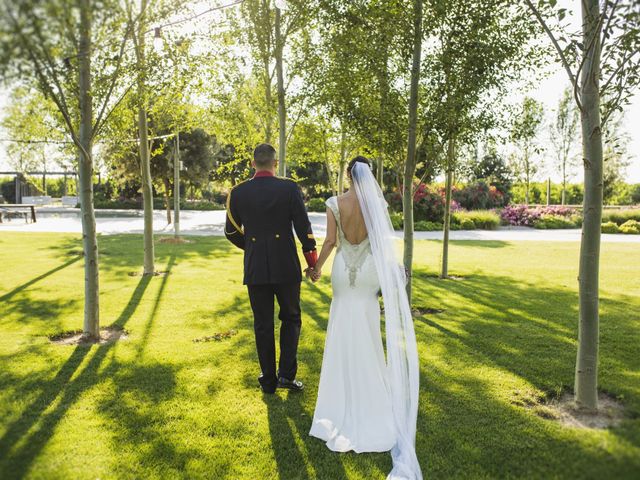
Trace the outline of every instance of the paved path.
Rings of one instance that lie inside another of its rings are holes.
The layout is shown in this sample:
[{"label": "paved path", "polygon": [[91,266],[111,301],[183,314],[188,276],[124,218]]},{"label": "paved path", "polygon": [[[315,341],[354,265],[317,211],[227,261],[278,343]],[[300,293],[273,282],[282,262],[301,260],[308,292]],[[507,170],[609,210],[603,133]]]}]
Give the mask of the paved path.
[{"label": "paved path", "polygon": [[[523,227],[507,227],[492,231],[480,230],[451,232],[451,240],[519,241],[579,241],[581,233],[579,229],[558,230],[539,230]],[[0,225],[0,236],[3,231],[46,232],[58,232],[81,233],[80,210],[73,208],[56,208],[45,207],[37,209],[37,223],[26,225],[23,221],[15,219]],[[142,212],[137,210],[96,210],[97,231],[102,234],[143,233],[143,223]],[[185,235],[223,235],[225,211],[181,211],[181,233]],[[154,213],[154,231],[159,234],[173,234],[172,226],[166,224],[166,211],[157,209]],[[323,237],[326,233],[324,213],[310,213],[313,229],[318,237]],[[640,243],[640,235],[603,234],[602,239],[606,242],[619,242]],[[415,232],[415,239],[442,240],[442,232]],[[402,232],[397,232],[398,237],[402,238]]]}]

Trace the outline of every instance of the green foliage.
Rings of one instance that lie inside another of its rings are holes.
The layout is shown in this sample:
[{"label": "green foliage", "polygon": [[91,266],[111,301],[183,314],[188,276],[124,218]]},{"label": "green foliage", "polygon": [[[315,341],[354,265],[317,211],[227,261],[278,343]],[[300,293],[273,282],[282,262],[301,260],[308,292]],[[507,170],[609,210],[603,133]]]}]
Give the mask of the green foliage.
[{"label": "green foliage", "polygon": [[[141,210],[143,207],[141,199],[113,199],[95,198],[94,205],[96,209]],[[222,204],[209,201],[197,200],[187,200],[181,199],[180,204],[181,210],[214,211],[212,210],[225,210],[226,206]],[[163,198],[154,198],[154,209],[165,209],[166,207]],[[171,201],[169,206],[173,207],[173,202]]]},{"label": "green foliage", "polygon": [[402,230],[403,228],[403,216],[401,212],[390,212],[390,217],[392,225],[395,231],[396,230]]},{"label": "green foliage", "polygon": [[504,198],[504,205],[509,202],[511,187],[513,183],[513,173],[503,158],[494,151],[483,157],[480,162],[476,163],[471,166],[471,180],[482,180],[490,185],[495,187],[501,193]]},{"label": "green foliage", "polygon": [[620,210],[608,209],[603,211],[602,218],[602,222],[613,222],[618,225],[622,225],[624,223],[629,220],[633,220],[640,221],[640,209],[622,209]]},{"label": "green foliage", "polygon": [[[547,204],[547,182],[530,182],[530,202],[536,204]],[[567,205],[581,205],[583,200],[583,184],[567,184],[565,199]],[[525,187],[524,183],[518,182],[513,185],[511,192],[512,196],[511,201],[512,204],[525,204]],[[551,183],[551,192],[550,205],[561,205],[561,193],[562,185],[559,183]]]},{"label": "green foliage", "polygon": [[476,226],[474,221],[470,218],[462,218],[459,224],[460,230],[472,230],[476,229]]},{"label": "green foliage", "polygon": [[[500,224],[500,217],[495,211],[489,210],[474,210],[470,211],[458,211],[453,213],[452,218],[462,227],[472,222],[475,228],[485,230],[493,230],[498,228]],[[464,230],[468,228],[460,228]]]},{"label": "green foliage", "polygon": [[620,229],[618,225],[614,222],[608,221],[610,222],[603,223],[601,226],[601,232],[604,233],[611,234],[615,234],[620,232]]},{"label": "green foliage", "polygon": [[640,234],[640,222],[639,222],[635,220],[628,220],[620,226],[620,232],[626,234]]},{"label": "green foliage", "polygon": [[443,224],[435,222],[421,220],[414,223],[414,231],[441,231],[443,228]]},{"label": "green foliage", "polygon": [[543,214],[539,218],[535,220],[533,226],[538,229],[569,229],[577,227],[575,220],[563,216],[557,215],[553,215]]},{"label": "green foliage", "polygon": [[307,203],[307,207],[308,211],[313,212],[325,212],[326,210],[325,198],[311,198]]}]

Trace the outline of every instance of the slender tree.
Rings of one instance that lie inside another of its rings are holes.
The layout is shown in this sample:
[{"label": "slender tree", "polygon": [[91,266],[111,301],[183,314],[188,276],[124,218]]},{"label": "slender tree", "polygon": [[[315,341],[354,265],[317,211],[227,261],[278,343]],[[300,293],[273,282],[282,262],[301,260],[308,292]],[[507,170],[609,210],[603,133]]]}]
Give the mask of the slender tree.
[{"label": "slender tree", "polygon": [[404,249],[403,260],[408,279],[407,284],[407,294],[410,304],[412,297],[412,271],[414,243],[413,193],[413,180],[415,175],[416,163],[417,121],[419,84],[420,78],[421,57],[423,37],[422,29],[423,19],[423,5],[422,0],[414,0],[413,7],[413,56],[411,72],[411,83],[408,109],[409,113],[408,132],[407,158],[405,163],[403,179]]},{"label": "slender tree", "polygon": [[521,108],[517,113],[514,119],[511,134],[511,139],[517,148],[517,152],[513,154],[513,169],[521,178],[525,186],[525,204],[529,205],[530,197],[530,184],[533,178],[539,170],[535,155],[541,151],[539,145],[536,140],[540,132],[544,116],[543,107],[541,103],[530,97],[526,97],[523,102]]},{"label": "slender tree", "polygon": [[134,38],[137,66],[138,110],[138,130],[143,207],[144,221],[144,233],[143,240],[144,250],[143,275],[153,275],[155,271],[155,261],[153,229],[153,191],[151,175],[149,144],[149,131],[147,113],[148,97],[146,83],[147,67],[146,62],[145,39],[147,24],[147,10],[148,4],[147,0],[140,0],[140,11],[136,34]]},{"label": "slender tree", "polygon": [[520,75],[524,68],[534,66],[539,60],[539,56],[531,51],[530,42],[533,33],[528,17],[511,9],[503,0],[481,1],[449,1],[434,2],[433,24],[427,40],[428,48],[425,54],[425,92],[422,113],[424,152],[430,155],[424,161],[432,168],[425,168],[423,175],[428,175],[440,158],[444,160],[445,184],[445,204],[443,231],[442,259],[440,277],[447,278],[449,261],[449,236],[451,212],[451,193],[454,175],[458,168],[457,153],[461,145],[470,144],[478,134],[491,128],[500,114],[499,108],[509,82]]},{"label": "slender tree", "polygon": [[600,3],[596,0],[582,0],[581,5],[581,36],[568,35],[565,27],[554,27],[558,19],[563,20],[568,11],[558,7],[556,0],[545,0],[535,4],[530,0],[525,0],[525,4],[548,37],[574,89],[574,97],[580,113],[584,175],[583,217],[579,269],[579,318],[578,343],[574,390],[576,405],[591,410],[598,410],[599,293],[599,271],[603,190],[603,148],[602,129],[611,115],[625,106],[640,82],[640,7],[635,0],[613,0]]},{"label": "slender tree", "polygon": [[577,131],[579,117],[577,109],[574,102],[572,93],[570,89],[565,89],[558,105],[555,118],[550,129],[550,136],[551,142],[555,150],[557,161],[557,167],[561,175],[562,180],[561,201],[562,206],[566,204],[566,187],[568,179],[571,177],[571,171],[574,165],[572,152],[577,139],[578,129]]},{"label": "slender tree", "polygon": [[[84,337],[94,340],[99,337],[99,258],[93,198],[93,176],[94,170],[93,143],[122,92],[122,60],[127,42],[133,30],[133,24],[124,20],[120,3],[107,1],[102,4],[103,9],[97,14],[92,0],[80,0],[70,4],[62,0],[50,2],[47,9],[36,8],[37,2],[23,0],[3,3],[4,15],[0,16],[0,27],[6,35],[0,35],[1,40],[8,39],[7,44],[0,45],[0,50],[11,53],[3,58],[3,72],[5,76],[14,74],[25,81],[35,83],[43,94],[54,102],[61,116],[67,132],[78,151],[78,173],[84,259]],[[96,37],[109,47],[99,52],[93,48]],[[98,15],[99,23],[93,20]]]}]

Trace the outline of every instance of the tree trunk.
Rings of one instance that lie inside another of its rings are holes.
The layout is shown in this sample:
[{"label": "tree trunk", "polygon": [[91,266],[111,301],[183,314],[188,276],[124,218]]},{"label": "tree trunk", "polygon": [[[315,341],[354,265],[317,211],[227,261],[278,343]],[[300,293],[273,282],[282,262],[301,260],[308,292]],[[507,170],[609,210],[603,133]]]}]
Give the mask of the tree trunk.
[{"label": "tree trunk", "polygon": [[530,202],[530,182],[529,177],[528,168],[527,166],[527,171],[525,175],[525,204],[528,206]]},{"label": "tree trunk", "polygon": [[409,116],[407,158],[404,171],[403,180],[404,249],[403,261],[407,276],[407,294],[410,305],[412,298],[412,272],[414,223],[413,218],[413,181],[416,165],[416,141],[418,97],[420,72],[422,37],[422,0],[414,0],[414,24],[413,55],[411,75],[411,82],[409,104]]},{"label": "tree trunk", "polygon": [[344,177],[346,162],[346,131],[343,125],[342,128],[340,146],[340,155],[338,177],[338,194],[341,195],[344,193]]},{"label": "tree trunk", "polygon": [[145,80],[145,50],[146,6],[147,0],[141,0],[141,10],[142,14],[140,19],[138,37],[138,61],[139,75],[138,84],[139,106],[138,116],[139,144],[144,217],[144,275],[153,275],[155,270],[154,261],[153,216],[153,196],[150,166],[147,114],[146,107],[147,100]]},{"label": "tree trunk", "polygon": [[281,33],[281,13],[279,8],[275,8],[275,31],[276,43],[275,54],[277,82],[278,108],[279,132],[278,155],[279,168],[278,171],[279,176],[285,177],[287,172],[286,163],[286,113],[283,68],[283,39]]},{"label": "tree trunk", "polygon": [[377,160],[377,166],[376,173],[377,181],[379,185],[383,192],[384,192],[384,161],[382,156],[379,156]]},{"label": "tree trunk", "polygon": [[453,174],[453,167],[455,156],[455,145],[456,139],[453,134],[449,140],[447,156],[446,181],[445,190],[445,208],[443,226],[443,241],[442,264],[440,278],[444,279],[448,277],[448,255],[450,226],[450,215],[451,197]]},{"label": "tree trunk", "polygon": [[173,185],[174,205],[174,237],[178,239],[180,232],[180,162],[180,142],[179,131],[176,132],[174,163],[174,181]]},{"label": "tree trunk", "polygon": [[329,186],[334,196],[337,194],[337,190],[335,182],[335,178],[333,176],[333,172],[331,168],[328,152],[327,131],[323,129],[323,142],[324,160],[325,166],[327,173],[329,182]]},{"label": "tree trunk", "polygon": [[594,410],[598,408],[597,380],[599,331],[599,268],[603,190],[603,153],[601,127],[599,82],[600,70],[600,39],[599,8],[598,0],[583,0],[582,5],[583,31],[584,45],[588,45],[595,38],[593,48],[585,52],[586,58],[580,79],[582,108],[581,117],[584,171],[584,193],[582,235],[580,251],[579,276],[579,329],[577,359],[575,373],[575,399],[578,406]]},{"label": "tree trunk", "polygon": [[562,185],[561,200],[561,204],[564,205],[566,204],[566,159],[562,164]]},{"label": "tree trunk", "polygon": [[170,192],[171,188],[170,183],[168,178],[164,177],[163,176],[164,194],[164,200],[166,211],[167,219],[167,223],[169,226],[172,222],[172,219],[170,199]]},{"label": "tree trunk", "polygon": [[80,116],[79,139],[80,144],[79,165],[79,198],[81,206],[85,280],[84,322],[83,331],[85,336],[95,340],[99,338],[99,259],[92,185],[93,169],[92,147],[93,127],[93,109],[91,89],[91,32],[92,20],[91,13],[92,9],[91,0],[80,0],[80,31],[78,56],[79,68],[79,98]]}]

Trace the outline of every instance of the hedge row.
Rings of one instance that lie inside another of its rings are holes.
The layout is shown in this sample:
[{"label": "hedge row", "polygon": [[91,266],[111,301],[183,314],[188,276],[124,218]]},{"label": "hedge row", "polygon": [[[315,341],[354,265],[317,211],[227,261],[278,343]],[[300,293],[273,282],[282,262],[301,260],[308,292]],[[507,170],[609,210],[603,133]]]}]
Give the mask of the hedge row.
[{"label": "hedge row", "polygon": [[[488,210],[476,210],[474,211],[462,211],[454,212],[451,217],[450,230],[474,230],[476,229],[489,230],[497,229],[500,223],[500,218],[495,212]],[[443,229],[443,224],[439,222],[434,222],[421,220],[414,223],[414,231],[438,231]],[[401,213],[391,213],[390,215],[393,226],[395,230],[401,230],[403,227],[403,218]]]}]

